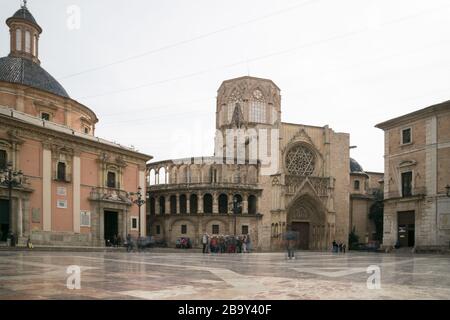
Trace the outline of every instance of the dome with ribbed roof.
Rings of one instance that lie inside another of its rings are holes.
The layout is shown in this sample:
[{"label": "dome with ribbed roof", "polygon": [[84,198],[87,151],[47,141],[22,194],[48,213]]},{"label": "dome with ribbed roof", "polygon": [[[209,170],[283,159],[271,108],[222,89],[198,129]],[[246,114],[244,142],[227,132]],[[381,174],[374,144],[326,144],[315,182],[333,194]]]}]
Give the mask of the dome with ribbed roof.
[{"label": "dome with ribbed roof", "polygon": [[39,65],[28,59],[17,57],[4,57],[0,59],[0,81],[15,83],[31,87],[52,93],[64,97],[69,98],[68,94],[61,84]]},{"label": "dome with ribbed roof", "polygon": [[350,158],[350,171],[351,173],[364,172],[363,168],[362,167],[357,161],[352,158]]}]

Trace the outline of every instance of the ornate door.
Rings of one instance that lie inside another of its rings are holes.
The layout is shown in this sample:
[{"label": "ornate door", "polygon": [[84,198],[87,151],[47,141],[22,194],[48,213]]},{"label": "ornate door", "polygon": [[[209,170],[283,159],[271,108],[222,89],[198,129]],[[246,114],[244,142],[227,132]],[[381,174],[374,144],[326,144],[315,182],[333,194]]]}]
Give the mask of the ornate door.
[{"label": "ornate door", "polygon": [[297,249],[306,250],[310,249],[309,248],[309,223],[307,222],[293,222],[292,225],[292,231],[297,232],[297,246],[296,244]]}]

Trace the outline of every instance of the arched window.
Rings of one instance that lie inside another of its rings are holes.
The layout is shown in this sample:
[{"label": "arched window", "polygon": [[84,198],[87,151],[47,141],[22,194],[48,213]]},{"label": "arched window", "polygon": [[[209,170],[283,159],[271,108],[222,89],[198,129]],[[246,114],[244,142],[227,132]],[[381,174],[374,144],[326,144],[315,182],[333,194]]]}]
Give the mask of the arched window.
[{"label": "arched window", "polygon": [[25,34],[25,52],[27,53],[31,53],[31,35],[29,31],[26,31]]},{"label": "arched window", "polygon": [[186,195],[182,194],[179,199],[180,205],[179,203],[180,207],[180,213],[182,214],[186,214],[187,212],[187,199]]},{"label": "arched window", "polygon": [[251,194],[248,198],[248,213],[253,215],[257,213],[257,200],[256,196],[252,195]]},{"label": "arched window", "polygon": [[266,115],[266,104],[264,100],[264,97],[262,93],[259,89],[256,89],[252,94],[252,96],[250,100],[250,104],[249,115],[250,122],[262,123],[266,123],[267,122]]},{"label": "arched window", "polygon": [[243,200],[241,195],[237,194],[233,196],[233,213],[236,214],[242,214],[242,200]]},{"label": "arched window", "polygon": [[232,119],[236,104],[238,104],[241,106],[243,106],[243,101],[241,93],[236,90],[234,90],[230,96],[228,100],[227,109],[227,117],[228,123],[230,123]]},{"label": "arched window", "polygon": [[20,29],[16,29],[16,49],[17,51],[21,51],[22,49],[22,30]]},{"label": "arched window", "polygon": [[149,184],[151,185],[155,185],[156,183],[156,174],[154,169],[152,169],[150,170],[149,179]]},{"label": "arched window", "polygon": [[191,214],[195,214],[198,213],[198,198],[196,194],[192,194],[190,197],[190,212]]},{"label": "arched window", "polygon": [[203,203],[204,213],[209,213],[209,214],[213,213],[213,198],[211,194],[205,194],[203,198]]},{"label": "arched window", "polygon": [[63,162],[58,162],[57,167],[57,180],[62,181],[66,181],[66,164]]},{"label": "arched window", "polygon": [[161,167],[158,172],[158,183],[161,184],[166,184],[166,169],[163,167]]},{"label": "arched window", "polygon": [[152,197],[150,199],[150,213],[151,215],[155,215],[156,213],[156,204],[155,199],[156,198]]},{"label": "arched window", "polygon": [[170,196],[170,213],[172,214],[176,214],[177,212],[177,199],[175,195],[171,195],[173,196]]},{"label": "arched window", "polygon": [[160,214],[165,214],[165,197],[163,196],[162,195],[159,199],[159,208],[160,210],[159,209]]},{"label": "arched window", "polygon": [[228,212],[228,196],[225,194],[221,194],[219,197],[219,213],[222,214],[227,214]]},{"label": "arched window", "polygon": [[289,174],[294,175],[305,176],[309,176],[314,173],[315,165],[315,156],[314,152],[310,149],[303,145],[299,145],[291,149],[288,153],[286,159],[286,167]]},{"label": "arched window", "polygon": [[360,190],[360,181],[359,180],[355,180],[354,183],[354,190]]}]

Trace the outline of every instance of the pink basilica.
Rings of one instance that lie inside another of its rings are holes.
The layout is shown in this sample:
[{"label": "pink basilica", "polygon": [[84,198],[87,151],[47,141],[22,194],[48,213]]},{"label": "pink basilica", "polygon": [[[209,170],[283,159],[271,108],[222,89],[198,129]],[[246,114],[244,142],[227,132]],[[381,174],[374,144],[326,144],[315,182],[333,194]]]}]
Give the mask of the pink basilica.
[{"label": "pink basilica", "polygon": [[61,85],[46,71],[42,68],[39,53],[40,36],[43,31],[26,6],[22,6],[15,14],[6,21],[10,34],[10,54],[0,60],[0,241],[5,241],[9,234],[14,234],[19,245],[24,245],[29,238],[36,245],[50,245],[103,246],[106,241],[119,237],[146,235],[146,205],[139,207],[135,204],[139,187],[144,200],[146,192],[146,164],[152,157],[132,149],[94,136],[97,116],[90,108],[72,99]]}]

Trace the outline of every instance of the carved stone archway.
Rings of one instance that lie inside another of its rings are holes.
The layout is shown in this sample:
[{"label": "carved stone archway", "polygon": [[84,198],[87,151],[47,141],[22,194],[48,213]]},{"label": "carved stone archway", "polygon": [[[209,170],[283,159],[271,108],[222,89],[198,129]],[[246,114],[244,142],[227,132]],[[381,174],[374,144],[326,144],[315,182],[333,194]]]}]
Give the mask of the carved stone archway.
[{"label": "carved stone archway", "polygon": [[327,248],[327,234],[328,234],[326,210],[321,201],[314,196],[308,193],[297,196],[296,199],[292,201],[287,211],[287,223],[288,229],[298,232],[298,238],[297,245],[299,249],[324,250]]}]

